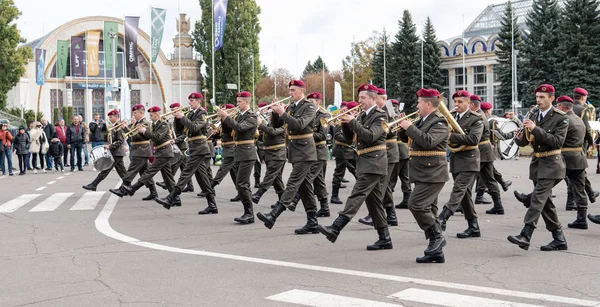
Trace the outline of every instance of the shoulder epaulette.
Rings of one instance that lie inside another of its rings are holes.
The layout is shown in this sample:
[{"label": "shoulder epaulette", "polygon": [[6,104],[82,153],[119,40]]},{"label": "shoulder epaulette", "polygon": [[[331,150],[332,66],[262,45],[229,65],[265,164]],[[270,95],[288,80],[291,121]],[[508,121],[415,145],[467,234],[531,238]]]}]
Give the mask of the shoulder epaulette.
[{"label": "shoulder epaulette", "polygon": [[434,112],[434,113],[437,117],[441,118],[445,118],[443,114],[441,112],[437,111]]},{"label": "shoulder epaulette", "polygon": [[553,108],[553,111],[557,113],[562,115],[566,115],[566,113],[561,110],[557,108]]},{"label": "shoulder epaulette", "polygon": [[479,117],[482,118],[482,114],[479,113],[471,110],[469,108],[469,111],[471,114]]}]

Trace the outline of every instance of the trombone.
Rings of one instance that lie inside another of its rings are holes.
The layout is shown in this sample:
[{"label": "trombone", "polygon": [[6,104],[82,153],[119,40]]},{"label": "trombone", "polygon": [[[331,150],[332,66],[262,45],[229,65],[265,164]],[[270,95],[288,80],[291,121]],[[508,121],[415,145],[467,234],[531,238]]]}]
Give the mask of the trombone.
[{"label": "trombone", "polygon": [[340,117],[354,111],[360,110],[359,114],[363,112],[365,110],[362,110],[360,105],[353,108],[347,110],[335,116],[328,118],[320,118],[320,122],[322,127],[327,128],[331,125],[331,122],[333,122],[334,126],[337,125],[336,122]]},{"label": "trombone", "polygon": [[268,105],[261,107],[258,108],[258,111],[261,111],[269,108],[277,104],[279,104],[292,98],[291,97],[291,96],[288,97],[281,100],[279,100]]},{"label": "trombone", "polygon": [[171,111],[161,115],[160,116],[161,119],[164,119],[164,117],[171,116],[173,116],[173,114],[180,111],[183,112],[184,115],[188,115],[187,114],[190,110],[190,108],[186,106],[187,107],[180,108],[176,110]]},{"label": "trombone", "polygon": [[[411,120],[408,118],[410,118],[416,115],[418,116],[419,111],[415,111],[415,112],[409,114],[396,120],[389,123],[384,122],[381,124],[383,129],[386,133],[390,133],[390,127],[392,132],[396,132],[403,128],[399,127],[401,126],[395,126],[398,124],[402,121],[405,120]],[[416,120],[416,119],[417,118],[413,119]]]},{"label": "trombone", "polygon": [[123,134],[124,139],[125,138],[130,136],[134,136],[138,134],[138,130],[137,129],[141,127],[147,128],[150,126],[146,123],[143,123],[141,124],[131,128],[132,129],[128,132]]}]

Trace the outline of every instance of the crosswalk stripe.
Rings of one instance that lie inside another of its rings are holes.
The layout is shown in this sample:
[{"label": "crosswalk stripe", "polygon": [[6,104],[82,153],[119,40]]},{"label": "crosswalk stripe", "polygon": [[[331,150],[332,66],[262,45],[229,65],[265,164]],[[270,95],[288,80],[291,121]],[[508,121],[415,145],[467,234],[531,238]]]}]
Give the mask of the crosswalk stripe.
[{"label": "crosswalk stripe", "polygon": [[33,212],[42,212],[53,211],[57,208],[67,199],[72,195],[75,193],[70,192],[68,193],[57,193],[53,194],[49,197],[30,210],[28,211]]},{"label": "crosswalk stripe", "polygon": [[105,193],[105,191],[99,191],[95,192],[86,192],[75,204],[70,210],[94,210],[100,200]]},{"label": "crosswalk stripe", "polygon": [[479,297],[456,294],[450,293],[410,288],[391,295],[390,297],[402,300],[411,301],[421,303],[436,305],[451,307],[543,307],[540,305],[536,305],[483,298]]},{"label": "crosswalk stripe", "polygon": [[17,210],[31,201],[38,197],[42,195],[43,194],[23,194],[18,197],[7,202],[1,205],[0,206],[0,213],[8,213],[13,212]]},{"label": "crosswalk stripe", "polygon": [[372,307],[404,307],[403,305],[393,304],[369,300],[354,298],[343,296],[296,289],[295,289],[267,297],[266,299],[282,302],[307,306],[322,307],[340,307],[344,306],[365,307],[367,306]]}]

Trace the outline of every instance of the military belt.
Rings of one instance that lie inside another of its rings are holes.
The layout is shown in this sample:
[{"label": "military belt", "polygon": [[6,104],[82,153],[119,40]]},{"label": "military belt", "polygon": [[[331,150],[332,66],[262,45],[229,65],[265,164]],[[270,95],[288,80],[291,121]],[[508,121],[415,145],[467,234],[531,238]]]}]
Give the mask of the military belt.
[{"label": "military belt", "polygon": [[473,145],[475,146],[467,146],[458,151],[452,152],[454,153],[466,151],[479,149],[478,145]]},{"label": "military belt", "polygon": [[335,144],[338,145],[346,147],[351,147],[351,144],[349,144],[339,141],[335,141]]},{"label": "military belt", "polygon": [[395,138],[389,138],[391,139],[386,139],[386,143],[397,143],[397,139]]},{"label": "military belt", "polygon": [[582,147],[578,147],[574,148],[564,147],[566,148],[561,148],[561,152],[580,152],[584,149]]},{"label": "military belt", "polygon": [[357,153],[359,156],[362,155],[376,151],[383,151],[387,150],[387,149],[386,145],[376,145],[378,146],[374,146],[363,149],[357,150]]},{"label": "military belt", "polygon": [[284,144],[280,144],[269,146],[265,146],[264,149],[265,151],[270,150],[272,150],[286,147],[286,144],[282,143]]},{"label": "military belt", "polygon": [[134,142],[130,143],[133,145],[137,145],[150,144],[150,141],[148,140],[144,141]]},{"label": "military belt", "polygon": [[253,144],[255,143],[255,140],[243,140],[241,141],[236,141],[235,144],[238,145]]},{"label": "military belt", "polygon": [[288,139],[291,140],[295,140],[302,139],[311,138],[313,137],[313,133],[308,133],[310,134],[294,135],[288,135]]},{"label": "military belt", "polygon": [[412,151],[412,149],[409,153],[410,156],[424,157],[435,156],[446,156],[446,152],[444,151]]},{"label": "military belt", "polygon": [[155,150],[158,149],[162,148],[166,146],[170,145],[170,141],[167,141],[159,145],[154,147]]},{"label": "military belt", "polygon": [[534,153],[534,156],[537,158],[542,158],[556,155],[560,155],[562,151],[561,149],[556,149],[558,150],[554,150],[545,152],[539,152]]},{"label": "military belt", "polygon": [[398,139],[397,144],[403,144],[404,142],[399,140]]},{"label": "military belt", "polygon": [[480,142],[479,144],[478,142],[478,146],[489,144],[492,142],[488,139],[488,140]]},{"label": "military belt", "polygon": [[321,142],[316,142],[315,144],[316,146],[321,145],[326,145],[327,142],[325,141],[319,141]]},{"label": "military belt", "polygon": [[235,145],[236,143],[235,141],[232,141],[228,142],[222,142],[221,145],[224,146],[231,145]]},{"label": "military belt", "polygon": [[199,136],[197,136],[189,138],[188,137],[188,142],[194,141],[196,140],[207,139],[207,137],[203,135]]}]

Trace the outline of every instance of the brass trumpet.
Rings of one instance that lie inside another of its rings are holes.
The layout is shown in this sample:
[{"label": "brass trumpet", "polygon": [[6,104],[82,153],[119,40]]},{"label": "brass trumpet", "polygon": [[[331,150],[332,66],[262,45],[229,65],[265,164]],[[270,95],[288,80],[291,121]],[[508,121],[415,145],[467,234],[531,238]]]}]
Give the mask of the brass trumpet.
[{"label": "brass trumpet", "polygon": [[116,122],[110,126],[107,130],[109,132],[116,129],[116,131],[122,130],[121,129],[121,124],[125,123],[126,125],[128,122],[128,120],[123,120]]},{"label": "brass trumpet", "polygon": [[[224,111],[228,113],[228,116],[234,116],[238,114],[239,110],[239,108],[235,107],[237,108],[232,109],[228,109]],[[218,114],[216,113],[211,115],[210,115],[205,118],[206,120],[210,120],[218,116]],[[220,110],[220,108],[214,106],[215,109]]]},{"label": "brass trumpet", "polygon": [[160,118],[163,119],[164,117],[173,116],[173,114],[180,111],[183,112],[184,115],[188,115],[187,114],[190,110],[190,108],[188,107],[184,107],[176,110],[171,111],[164,114],[160,115]]},{"label": "brass trumpet", "polygon": [[147,128],[150,126],[146,123],[143,123],[143,124],[135,126],[136,127],[130,128],[132,129],[128,132],[123,134],[124,139],[125,138],[130,136],[134,136],[138,134],[139,133],[137,129],[141,127]]},{"label": "brass trumpet", "polygon": [[355,107],[340,113],[340,114],[337,115],[329,118],[321,118],[320,121],[322,127],[327,128],[331,125],[331,122],[333,122],[335,127],[336,123],[336,121],[342,116],[356,110],[360,110],[359,114],[363,112],[365,110],[362,110],[360,105]]},{"label": "brass trumpet", "polygon": [[389,123],[384,122],[381,124],[383,129],[385,133],[389,133],[390,128],[392,132],[396,132],[403,128],[399,127],[401,126],[393,127],[395,126],[401,122],[401,121],[406,120],[413,116],[418,115],[419,111],[414,112]]},{"label": "brass trumpet", "polygon": [[279,104],[292,98],[291,97],[291,96],[288,97],[283,99],[272,103],[268,105],[261,107],[258,108],[258,111],[261,111],[269,108],[277,104]]}]

